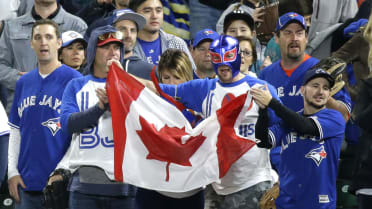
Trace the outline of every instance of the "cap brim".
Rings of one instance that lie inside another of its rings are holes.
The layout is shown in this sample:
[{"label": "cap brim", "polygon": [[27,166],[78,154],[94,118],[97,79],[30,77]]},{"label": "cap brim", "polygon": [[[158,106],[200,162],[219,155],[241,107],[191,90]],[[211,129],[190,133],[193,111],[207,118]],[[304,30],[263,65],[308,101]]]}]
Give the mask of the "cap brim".
[{"label": "cap brim", "polygon": [[74,43],[79,41],[83,44],[86,49],[87,45],[87,41],[86,43],[85,39],[81,38],[78,38],[71,40],[63,43],[61,47],[64,48]]},{"label": "cap brim", "polygon": [[227,15],[224,20],[224,33],[226,29],[227,31],[227,23],[232,21],[235,20],[242,20],[246,22],[252,31],[253,33],[254,27],[254,21],[251,15],[247,14],[235,13],[231,13]]},{"label": "cap brim", "polygon": [[320,74],[316,74],[307,79],[305,83],[302,85],[305,85],[310,81],[316,78],[324,78],[329,82],[330,86],[331,89],[334,86],[335,82],[331,75],[323,73]]},{"label": "cap brim", "polygon": [[296,19],[293,19],[289,21],[288,22],[278,29],[276,30],[277,32],[287,27],[290,23],[294,23],[295,22],[302,26],[304,29],[305,31],[307,29],[306,26],[303,25],[301,21]]},{"label": "cap brim", "polygon": [[142,15],[134,13],[126,13],[121,15],[116,19],[114,20],[113,24],[117,23],[118,21],[125,20],[129,20],[133,21],[137,24],[138,28],[138,30],[140,30],[145,26],[146,22],[146,20]]},{"label": "cap brim", "polygon": [[114,38],[109,38],[107,39],[102,42],[97,43],[97,46],[101,46],[106,45],[106,44],[115,42],[120,44],[123,45],[123,42],[121,40]]},{"label": "cap brim", "polygon": [[195,41],[194,39],[193,43],[193,47],[195,47],[200,43],[204,41],[208,41],[207,40],[212,42],[214,39],[210,37],[204,37],[206,38],[202,38]]}]

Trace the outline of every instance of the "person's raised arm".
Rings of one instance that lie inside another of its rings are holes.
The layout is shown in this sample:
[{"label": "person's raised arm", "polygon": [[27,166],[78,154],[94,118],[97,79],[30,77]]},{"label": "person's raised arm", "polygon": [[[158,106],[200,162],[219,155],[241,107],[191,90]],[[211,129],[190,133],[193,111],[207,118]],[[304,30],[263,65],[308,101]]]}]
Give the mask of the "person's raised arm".
[{"label": "person's raised arm", "polygon": [[287,124],[292,127],[297,131],[302,134],[309,134],[315,136],[320,136],[319,130],[315,123],[313,119],[303,116],[284,106],[277,100],[272,97],[268,88],[266,84],[265,88],[252,88],[251,93],[253,97],[256,102],[261,108],[268,107],[274,110],[275,114],[279,117]]}]

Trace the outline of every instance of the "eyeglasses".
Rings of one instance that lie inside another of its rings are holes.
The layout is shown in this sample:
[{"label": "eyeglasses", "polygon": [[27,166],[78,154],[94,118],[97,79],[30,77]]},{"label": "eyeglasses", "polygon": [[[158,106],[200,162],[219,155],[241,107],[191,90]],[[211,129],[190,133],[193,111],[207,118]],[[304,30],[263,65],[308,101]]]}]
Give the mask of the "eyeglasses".
[{"label": "eyeglasses", "polygon": [[245,57],[249,57],[253,55],[252,52],[252,51],[245,50],[241,50],[240,53],[242,55]]},{"label": "eyeglasses", "polygon": [[99,36],[98,35],[98,40],[103,41],[110,38],[113,38],[121,40],[124,38],[123,33],[119,31],[115,31],[117,32],[112,32],[103,34]]}]

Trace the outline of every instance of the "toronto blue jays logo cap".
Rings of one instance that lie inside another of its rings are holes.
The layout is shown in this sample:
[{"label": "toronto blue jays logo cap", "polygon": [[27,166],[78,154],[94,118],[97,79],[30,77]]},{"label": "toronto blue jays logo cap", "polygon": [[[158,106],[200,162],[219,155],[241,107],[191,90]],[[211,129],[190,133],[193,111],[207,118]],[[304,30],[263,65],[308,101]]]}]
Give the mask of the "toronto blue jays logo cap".
[{"label": "toronto blue jays logo cap", "polygon": [[219,34],[215,31],[211,29],[205,29],[196,33],[193,42],[193,47],[195,47],[201,42],[208,39],[208,40],[212,41],[219,37]]},{"label": "toronto blue jays logo cap", "polygon": [[290,23],[294,22],[298,22],[301,26],[302,25],[305,30],[307,29],[306,22],[303,16],[300,15],[294,12],[290,12],[285,14],[280,17],[279,18],[276,26],[276,30],[277,32],[285,27]]},{"label": "toronto blue jays logo cap", "polygon": [[316,68],[312,69],[309,69],[305,74],[303,81],[303,86],[311,80],[320,77],[322,77],[329,81],[330,87],[331,88],[332,88],[335,82],[334,78],[327,72],[324,70],[320,68]]}]

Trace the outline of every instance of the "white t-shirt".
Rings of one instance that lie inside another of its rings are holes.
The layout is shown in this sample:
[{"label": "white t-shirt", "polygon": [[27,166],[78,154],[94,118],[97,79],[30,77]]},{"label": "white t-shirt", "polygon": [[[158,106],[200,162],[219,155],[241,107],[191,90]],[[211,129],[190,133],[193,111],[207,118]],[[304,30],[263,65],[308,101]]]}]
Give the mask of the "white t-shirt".
[{"label": "white t-shirt", "polygon": [[1,102],[0,103],[0,136],[7,134],[9,134],[10,128],[8,124],[8,118],[3,106]]}]

